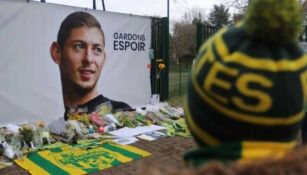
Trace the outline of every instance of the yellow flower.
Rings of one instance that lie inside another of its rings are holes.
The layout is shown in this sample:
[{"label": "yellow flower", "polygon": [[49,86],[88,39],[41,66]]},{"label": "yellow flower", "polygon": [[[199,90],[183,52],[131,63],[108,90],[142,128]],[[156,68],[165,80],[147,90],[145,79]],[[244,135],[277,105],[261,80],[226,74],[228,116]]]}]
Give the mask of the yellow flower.
[{"label": "yellow flower", "polygon": [[161,69],[165,69],[166,65],[165,67],[165,64],[161,63],[158,65],[159,69],[163,70]]}]

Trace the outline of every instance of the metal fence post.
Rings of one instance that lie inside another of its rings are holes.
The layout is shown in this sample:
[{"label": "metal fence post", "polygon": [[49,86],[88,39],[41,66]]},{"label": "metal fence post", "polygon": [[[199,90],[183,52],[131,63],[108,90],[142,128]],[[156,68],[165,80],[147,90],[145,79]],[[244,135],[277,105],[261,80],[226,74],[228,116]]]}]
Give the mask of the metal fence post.
[{"label": "metal fence post", "polygon": [[202,35],[203,31],[202,33],[202,27],[201,23],[197,23],[197,26],[196,31],[197,29],[196,34],[197,34],[196,41],[196,53],[200,47],[203,40]]},{"label": "metal fence post", "polygon": [[163,41],[162,56],[164,60],[165,68],[162,72],[162,85],[161,96],[161,100],[164,101],[168,99],[169,94],[168,90],[169,92],[169,26],[168,19],[169,18],[165,17],[163,18],[162,19],[162,39]]},{"label": "metal fence post", "polygon": [[181,67],[181,63],[179,63],[179,94],[181,97],[182,91],[182,83],[181,79],[182,77],[181,73],[182,69]]},{"label": "metal fence post", "polygon": [[103,11],[105,11],[105,5],[104,0],[102,0],[102,3]]}]

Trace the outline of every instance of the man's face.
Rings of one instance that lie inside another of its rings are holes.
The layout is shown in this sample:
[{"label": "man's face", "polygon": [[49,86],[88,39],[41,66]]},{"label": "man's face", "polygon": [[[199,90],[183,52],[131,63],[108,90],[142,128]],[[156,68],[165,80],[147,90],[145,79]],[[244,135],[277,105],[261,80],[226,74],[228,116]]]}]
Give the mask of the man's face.
[{"label": "man's face", "polygon": [[72,86],[69,88],[74,88],[83,91],[89,91],[96,87],[96,84],[98,80],[103,66],[105,61],[105,52],[103,42],[103,37],[101,32],[98,28],[92,27],[91,28],[85,27],[80,27],[72,30],[69,38],[65,42],[63,47],[60,52],[61,52],[61,60],[59,64],[64,87],[65,86]]}]

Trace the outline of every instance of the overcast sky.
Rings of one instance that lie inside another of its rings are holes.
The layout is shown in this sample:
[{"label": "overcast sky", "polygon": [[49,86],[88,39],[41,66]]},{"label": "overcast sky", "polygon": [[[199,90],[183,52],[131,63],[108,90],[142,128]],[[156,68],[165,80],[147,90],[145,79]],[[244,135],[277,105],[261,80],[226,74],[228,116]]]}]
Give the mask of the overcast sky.
[{"label": "overcast sky", "polygon": [[[167,17],[167,0],[104,0],[106,9],[108,11],[126,13],[140,15],[150,16],[154,16]],[[204,9],[204,14],[208,15],[214,4],[219,4],[223,2],[223,0],[170,0],[170,21],[176,21],[180,20],[185,12],[196,7],[199,8]],[[92,8],[93,0],[46,0],[46,2],[53,3],[63,4],[73,6]],[[97,9],[102,9],[102,5],[101,0],[96,0]]]}]

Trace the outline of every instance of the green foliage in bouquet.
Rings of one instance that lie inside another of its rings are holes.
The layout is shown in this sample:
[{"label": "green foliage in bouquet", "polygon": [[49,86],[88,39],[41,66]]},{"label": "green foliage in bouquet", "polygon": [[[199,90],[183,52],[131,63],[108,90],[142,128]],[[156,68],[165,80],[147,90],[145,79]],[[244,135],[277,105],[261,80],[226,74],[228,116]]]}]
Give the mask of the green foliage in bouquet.
[{"label": "green foliage in bouquet", "polygon": [[90,124],[89,118],[88,114],[84,113],[75,113],[73,114],[68,114],[67,116],[69,121],[70,120],[76,120],[83,123],[84,124],[88,127]]},{"label": "green foliage in bouquet", "polygon": [[135,116],[131,116],[133,115],[126,113],[128,112],[118,112],[113,115],[116,117],[119,122],[121,126],[127,126],[125,127],[136,128],[134,127],[138,126],[138,122],[135,120]]},{"label": "green foliage in bouquet", "polygon": [[19,132],[21,141],[23,141],[28,144],[32,141],[33,141],[34,137],[34,133],[32,129],[26,126],[19,128]]}]

